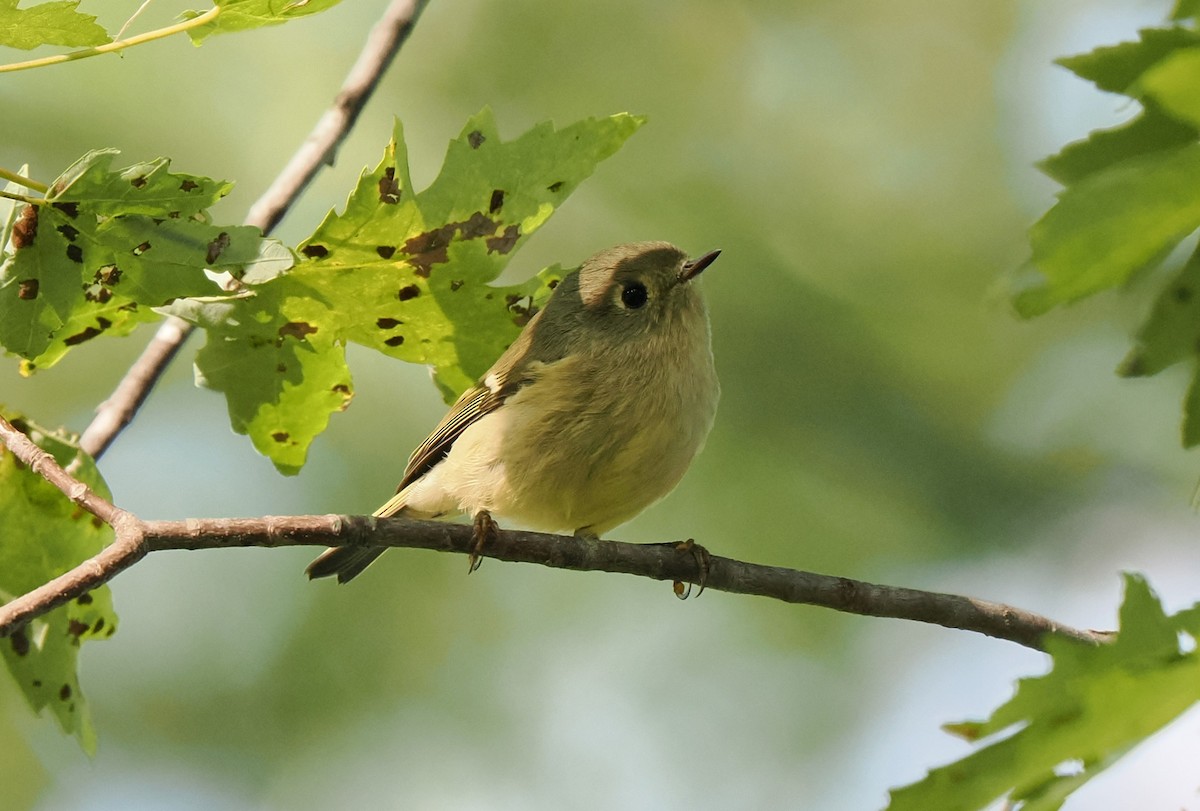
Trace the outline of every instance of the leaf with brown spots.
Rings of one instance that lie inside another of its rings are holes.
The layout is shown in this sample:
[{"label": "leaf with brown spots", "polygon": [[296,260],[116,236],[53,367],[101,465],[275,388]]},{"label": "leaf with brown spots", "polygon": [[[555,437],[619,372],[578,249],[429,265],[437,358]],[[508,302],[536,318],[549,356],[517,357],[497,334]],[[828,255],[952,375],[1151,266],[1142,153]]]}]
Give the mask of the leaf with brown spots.
[{"label": "leaf with brown spots", "polygon": [[12,229],[11,239],[13,248],[19,250],[26,248],[33,244],[37,233],[39,206],[27,205],[22,208],[21,213]]},{"label": "leaf with brown spots", "polygon": [[318,332],[318,328],[310,324],[303,322],[289,322],[278,328],[278,334],[282,337],[290,337],[299,340],[305,340],[308,336]]},{"label": "leaf with brown spots", "polygon": [[294,258],[278,241],[264,240],[255,228],[209,226],[205,209],[227,194],[231,184],[196,176],[171,173],[168,160],[160,159],[121,169],[111,168],[116,150],[98,150],[77,161],[53,182],[45,205],[37,208],[37,218],[21,221],[23,249],[7,252],[0,260],[0,346],[25,359],[24,370],[50,367],[69,350],[99,336],[127,335],[137,324],[159,317],[151,309],[182,297],[222,294],[223,288],[206,275],[206,268],[227,272],[249,283],[261,282],[292,265]]},{"label": "leaf with brown spots", "polygon": [[345,408],[354,391],[344,356],[344,344],[337,338],[335,317],[305,288],[284,274],[278,281],[256,287],[254,295],[239,299],[182,299],[167,309],[207,330],[207,339],[195,360],[199,384],[224,393],[233,430],[249,436],[259,452],[271,458],[279,471],[289,475],[297,474],[305,462],[309,444],[327,426],[330,415]]},{"label": "leaf with brown spots", "polygon": [[[481,375],[546,298],[562,271],[552,267],[515,286],[492,286],[526,238],[544,223],[572,190],[641,125],[641,119],[627,115],[582,121],[559,130],[546,122],[514,140],[503,140],[489,110],[472,118],[449,147],[441,172],[426,190],[414,190],[400,124],[377,167],[362,173],[342,212],[331,212],[297,251],[305,258],[291,271],[239,295],[214,300],[177,302],[166,309],[208,330],[208,341],[195,362],[202,383],[225,393],[234,429],[245,434],[284,472],[294,473],[304,461],[309,442],[346,403],[336,386],[351,386],[344,360],[344,343],[353,341],[410,362],[433,365],[442,394],[451,397]],[[305,324],[317,331],[298,334],[294,324]]]},{"label": "leaf with brown spots", "polygon": [[[0,449],[0,511],[4,516],[5,533],[0,538],[0,595],[23,594],[100,551],[113,537],[108,525],[96,525],[44,479],[16,461],[10,453]],[[0,655],[34,712],[48,710],[65,732],[75,735],[86,752],[95,750],[95,735],[86,700],[80,688],[76,671],[80,643],[106,638],[117,623],[107,585],[58,608],[0,642]],[[110,496],[92,461],[78,450],[69,437],[42,429],[27,420],[20,420],[20,428],[64,467],[75,463],[75,476],[105,497]],[[17,425],[18,415],[8,414],[8,418]]]}]

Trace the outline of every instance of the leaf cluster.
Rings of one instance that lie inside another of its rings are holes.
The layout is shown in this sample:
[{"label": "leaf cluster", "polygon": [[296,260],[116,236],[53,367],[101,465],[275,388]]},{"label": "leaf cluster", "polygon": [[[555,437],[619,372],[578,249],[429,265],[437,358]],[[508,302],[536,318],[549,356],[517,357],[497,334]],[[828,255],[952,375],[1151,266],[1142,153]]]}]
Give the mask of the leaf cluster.
[{"label": "leaf cluster", "polygon": [[1140,576],[1125,575],[1125,599],[1120,611],[1120,630],[1111,644],[1092,646],[1056,638],[1047,640],[1054,666],[1047,675],[1019,680],[1015,695],[985,721],[954,724],[946,728],[972,742],[987,737],[997,739],[960,761],[931,771],[923,781],[893,791],[889,811],[937,808],[943,811],[976,811],[1003,798],[1020,811],[1056,811],[1068,796],[1146,738],[1159,730],[1200,700],[1200,658],[1194,643],[1200,632],[1200,604],[1170,616]]},{"label": "leaf cluster", "polygon": [[[1126,96],[1138,103],[1139,113],[1120,126],[1092,132],[1085,140],[1073,143],[1040,164],[1043,171],[1064,185],[1057,203],[1031,228],[1032,266],[1016,278],[1015,307],[1027,318],[1111,288],[1119,288],[1144,271],[1159,265],[1181,242],[1200,228],[1200,32],[1196,27],[1196,4],[1180,1],[1167,26],[1142,30],[1136,40],[1061,59],[1057,62],[1101,90]],[[1119,370],[1125,376],[1151,376],[1176,363],[1200,359],[1200,252],[1196,252],[1164,285]],[[1200,442],[1200,376],[1195,376],[1187,399],[1182,440],[1187,448]]]}]

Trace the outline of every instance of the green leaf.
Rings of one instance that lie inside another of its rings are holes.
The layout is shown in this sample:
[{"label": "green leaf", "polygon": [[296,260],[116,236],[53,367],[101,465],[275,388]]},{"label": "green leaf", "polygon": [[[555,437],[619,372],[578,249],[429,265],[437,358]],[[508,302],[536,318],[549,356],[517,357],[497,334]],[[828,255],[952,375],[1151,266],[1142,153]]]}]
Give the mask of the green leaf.
[{"label": "green leaf", "polygon": [[1189,386],[1184,405],[1184,420],[1182,434],[1182,443],[1185,448],[1190,448],[1200,444],[1200,367],[1198,367]]},{"label": "green leaf", "polygon": [[1137,335],[1136,343],[1119,368],[1121,376],[1132,377],[1154,375],[1175,363],[1200,353],[1200,250],[1196,250],[1176,277],[1166,284]]},{"label": "green leaf", "polygon": [[582,121],[559,130],[545,122],[511,142],[502,140],[488,109],[472,118],[448,150],[440,175],[425,191],[413,190],[400,123],[380,165],[363,173],[342,214],[332,212],[298,251],[305,259],[289,273],[249,288],[244,295],[175,304],[167,309],[207,329],[209,342],[197,358],[197,378],[227,396],[233,428],[244,433],[285,473],[297,472],[311,441],[326,425],[331,412],[345,408],[352,389],[341,348],[350,340],[407,361],[432,365],[441,391],[450,400],[484,373],[546,298],[564,271],[552,266],[521,285],[492,286],[513,254],[603,159],[613,154],[644,120],[627,114]]},{"label": "green leaf", "polygon": [[352,380],[344,359],[344,342],[337,337],[338,318],[323,304],[311,298],[315,292],[286,275],[275,284],[265,285],[253,294],[238,299],[180,300],[169,310],[207,330],[207,341],[195,360],[197,384],[225,393],[232,426],[236,432],[249,435],[257,450],[271,459],[282,473],[293,476],[303,466],[310,442],[326,428],[331,413],[347,408],[353,393]]},{"label": "green leaf", "polygon": [[1045,676],[1020,680],[1014,698],[996,710],[986,722],[965,725],[979,736],[1011,732],[1007,737],[989,744],[958,762],[933,770],[920,782],[892,791],[889,811],[914,811],[934,808],[944,811],[976,811],[1004,798],[1027,811],[1051,811],[1058,809],[1068,794],[1115,762],[1128,750],[1182,714],[1200,698],[1200,654],[1181,652],[1177,633],[1191,629],[1198,606],[1173,617],[1166,617],[1156,596],[1140,576],[1125,575],[1125,599],[1120,612],[1120,632],[1112,643],[1095,647],[1053,638],[1046,645],[1053,658],[1053,669]]},{"label": "green leaf", "polygon": [[175,219],[186,219],[198,215],[224,197],[232,190],[234,184],[195,175],[169,172],[170,159],[160,158],[114,171],[110,166],[120,150],[109,148],[91,151],[75,162],[51,184],[47,199],[59,208],[70,205],[85,206],[88,213],[98,217],[141,214],[145,216]]},{"label": "green leaf", "polygon": [[[99,552],[112,538],[112,529],[77,508],[63,494],[0,447],[0,524],[5,528],[0,540],[0,601],[6,601],[32,590]],[[74,734],[87,753],[94,752],[96,740],[88,707],[77,677],[77,657],[82,641],[107,638],[115,632],[117,621],[108,587],[104,585],[34,621],[0,641],[0,654],[35,713],[48,708],[66,734]],[[76,446],[73,439],[41,428],[12,416],[10,420],[65,467],[72,466],[75,477],[106,498],[110,495],[92,460]]]},{"label": "green leaf", "polygon": [[26,9],[18,9],[19,0],[0,0],[0,46],[28,50],[44,45],[85,47],[99,45],[112,41],[107,31],[95,22],[96,17],[76,11],[80,0],[58,0],[42,3]]},{"label": "green leaf", "polygon": [[1195,127],[1200,125],[1200,101],[1197,97],[1196,89],[1200,84],[1200,47],[1192,47],[1178,50],[1163,59],[1144,72],[1133,87],[1139,96],[1151,98],[1159,104],[1165,112]]},{"label": "green leaf", "polygon": [[1125,160],[1157,151],[1185,145],[1196,141],[1200,136],[1196,128],[1161,113],[1152,102],[1147,102],[1143,114],[1117,127],[1091,132],[1087,139],[1069,144],[1058,153],[1040,162],[1037,167],[1063,185],[1072,185],[1093,174]]},{"label": "green leaf", "polygon": [[1200,144],[1195,144],[1133,158],[1089,176],[1061,193],[1059,201],[1031,230],[1032,262],[1042,277],[1015,296],[1018,313],[1028,317],[1125,282],[1134,273],[1160,260],[1177,244],[1200,225]]},{"label": "green leaf", "polygon": [[1060,58],[1056,63],[1070,70],[1083,79],[1091,81],[1103,90],[1128,95],[1132,84],[1148,69],[1178,49],[1191,47],[1200,44],[1200,34],[1186,27],[1173,27],[1164,29],[1145,29],[1139,32],[1140,40],[1098,48],[1086,54]]},{"label": "green leaf", "polygon": [[1171,21],[1181,21],[1187,19],[1194,18],[1200,15],[1200,0],[1178,0],[1177,4],[1170,17]]},{"label": "green leaf", "polygon": [[96,150],[76,162],[53,183],[43,205],[20,207],[25,226],[0,263],[0,346],[26,359],[23,371],[49,367],[73,347],[101,336],[127,335],[137,324],[158,318],[150,309],[180,297],[211,295],[223,290],[204,270],[226,271],[235,278],[267,279],[293,264],[293,256],[276,241],[263,239],[258,229],[242,226],[215,226],[207,223],[207,208],[229,192],[231,184],[198,176],[169,172],[169,160],[160,159],[115,170],[111,166],[116,150]]},{"label": "green leaf", "polygon": [[[200,45],[207,37],[217,34],[248,30],[265,26],[281,24],[291,20],[324,11],[338,4],[341,0],[217,0],[216,5],[221,8],[221,12],[216,19],[202,26],[189,30],[188,34],[196,45]],[[193,19],[205,12],[187,11],[184,16]]]}]

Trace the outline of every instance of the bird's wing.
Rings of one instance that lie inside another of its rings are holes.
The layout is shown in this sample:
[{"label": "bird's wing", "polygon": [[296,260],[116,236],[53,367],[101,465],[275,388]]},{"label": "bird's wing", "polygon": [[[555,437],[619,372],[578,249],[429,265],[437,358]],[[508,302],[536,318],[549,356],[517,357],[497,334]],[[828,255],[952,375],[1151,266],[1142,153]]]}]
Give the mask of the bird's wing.
[{"label": "bird's wing", "polygon": [[472,424],[501,405],[509,393],[499,389],[494,390],[481,381],[461,395],[444,418],[424,441],[415,449],[410,457],[402,480],[397,489],[402,490],[437,464],[446,456],[456,439]]},{"label": "bird's wing", "polygon": [[436,428],[412,453],[397,491],[401,491],[443,460],[459,436],[479,419],[500,407],[506,399],[534,380],[545,366],[562,358],[564,353],[563,337],[554,333],[543,335],[540,328],[545,314],[544,310],[537,313],[481,380],[462,394]]}]

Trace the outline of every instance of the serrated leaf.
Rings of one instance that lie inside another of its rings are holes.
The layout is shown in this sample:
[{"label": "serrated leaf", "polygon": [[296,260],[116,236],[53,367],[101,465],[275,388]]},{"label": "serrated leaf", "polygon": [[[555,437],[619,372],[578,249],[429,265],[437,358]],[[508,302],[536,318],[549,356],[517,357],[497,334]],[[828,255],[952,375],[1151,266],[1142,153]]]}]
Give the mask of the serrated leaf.
[{"label": "serrated leaf", "polygon": [[1138,332],[1135,345],[1120,366],[1119,372],[1122,376],[1133,377],[1154,375],[1175,363],[1200,353],[1200,250],[1196,250],[1177,275],[1165,285],[1154,305],[1149,316]]},{"label": "serrated leaf", "polygon": [[327,308],[312,298],[313,292],[285,275],[278,284],[266,285],[241,299],[180,300],[168,310],[207,330],[207,340],[195,360],[197,384],[225,393],[232,426],[236,432],[249,435],[258,451],[271,459],[280,471],[290,476],[300,472],[311,441],[326,428],[331,413],[346,408],[353,395],[351,376],[344,357],[344,342],[337,337],[335,324],[339,319]]},{"label": "serrated leaf", "polygon": [[[222,11],[216,19],[204,25],[187,31],[194,44],[199,45],[211,35],[229,33],[285,23],[291,20],[321,12],[338,4],[341,0],[217,0],[216,4]],[[186,17],[194,18],[203,13],[196,11],[185,12]]]},{"label": "serrated leaf", "polygon": [[234,277],[268,278],[293,264],[292,254],[276,241],[263,239],[257,229],[245,226],[215,226],[208,223],[206,209],[230,191],[231,184],[194,175],[169,172],[170,161],[159,159],[113,170],[114,149],[92,151],[76,162],[52,183],[43,205],[23,207],[24,229],[0,263],[0,346],[25,359],[23,372],[51,366],[73,347],[101,336],[127,335],[137,324],[159,317],[150,309],[180,297],[216,294],[223,291],[205,269],[228,272]]},{"label": "serrated leaf", "polygon": [[1181,146],[1196,141],[1200,136],[1196,128],[1163,114],[1150,102],[1143,113],[1130,121],[1114,128],[1092,131],[1086,139],[1069,144],[1058,153],[1040,162],[1038,166],[1043,172],[1063,185],[1074,184],[1092,174],[1128,159],[1165,149]]},{"label": "serrated leaf", "polygon": [[[491,286],[528,235],[542,225],[581,181],[641,125],[642,119],[626,114],[582,121],[557,131],[548,122],[507,143],[501,139],[490,110],[473,117],[449,148],[439,177],[421,193],[412,188],[400,123],[380,165],[363,173],[342,214],[331,213],[298,251],[307,259],[283,276],[248,288],[245,295],[207,303],[200,309],[181,301],[167,309],[210,330],[209,343],[197,358],[197,379],[226,395],[234,428],[243,432],[286,473],[297,471],[312,438],[324,428],[332,411],[344,408],[351,391],[340,348],[350,340],[407,361],[433,365],[441,391],[451,400],[483,373],[547,297],[563,270],[550,267],[522,285]],[[326,363],[312,355],[332,352]]]},{"label": "serrated leaf", "polygon": [[107,31],[95,22],[95,16],[81,13],[76,9],[80,0],[56,0],[39,4],[23,9],[18,8],[19,0],[0,0],[0,46],[28,50],[44,45],[83,47],[100,45],[112,41]]},{"label": "serrated leaf", "polygon": [[[35,588],[99,552],[112,538],[112,529],[77,508],[63,494],[0,447],[0,546],[0,600],[6,601]],[[88,706],[77,677],[77,656],[82,641],[107,638],[115,632],[117,621],[108,587],[104,585],[34,621],[0,641],[0,654],[35,713],[48,708],[66,734],[75,735],[86,752],[94,752],[96,740]],[[24,420],[9,418],[63,466],[73,465],[74,475],[103,497],[110,495],[93,462],[68,437],[41,429]]]},{"label": "serrated leaf", "polygon": [[54,205],[85,205],[88,212],[97,217],[136,215],[173,219],[187,219],[209,208],[232,190],[232,183],[189,174],[169,172],[171,159],[161,158],[114,170],[110,166],[120,151],[110,148],[91,151],[73,164],[52,183],[45,199]]},{"label": "serrated leaf", "polygon": [[1085,54],[1061,58],[1054,61],[1082,78],[1091,81],[1102,90],[1129,95],[1128,90],[1145,71],[1178,49],[1191,47],[1200,44],[1200,34],[1189,28],[1181,27],[1143,29],[1139,33],[1139,40],[1101,47]]},{"label": "serrated leaf", "polygon": [[1136,272],[1160,260],[1200,224],[1200,143],[1175,149],[1163,150],[1126,161],[1089,176],[1061,193],[1059,201],[1031,230],[1032,262],[1042,276],[1037,284],[1016,294],[1014,301],[1019,313],[1027,317],[1125,282]]},{"label": "serrated leaf", "polygon": [[1015,696],[983,723],[968,724],[980,736],[1016,730],[955,763],[931,771],[923,781],[892,791],[889,811],[912,811],[936,808],[940,811],[977,811],[1005,798],[1025,809],[1057,810],[1068,794],[1116,761],[1128,750],[1182,714],[1200,698],[1200,654],[1180,651],[1177,632],[1188,628],[1199,606],[1168,618],[1157,598],[1139,575],[1125,575],[1125,598],[1120,613],[1120,631],[1113,643],[1094,647],[1051,637],[1046,645],[1053,658],[1053,669],[1045,676],[1020,680]]},{"label": "serrated leaf", "polygon": [[1200,126],[1200,101],[1197,97],[1196,89],[1200,84],[1200,46],[1180,49],[1168,55],[1146,70],[1132,87],[1137,96],[1151,98],[1168,114],[1194,127]]}]

